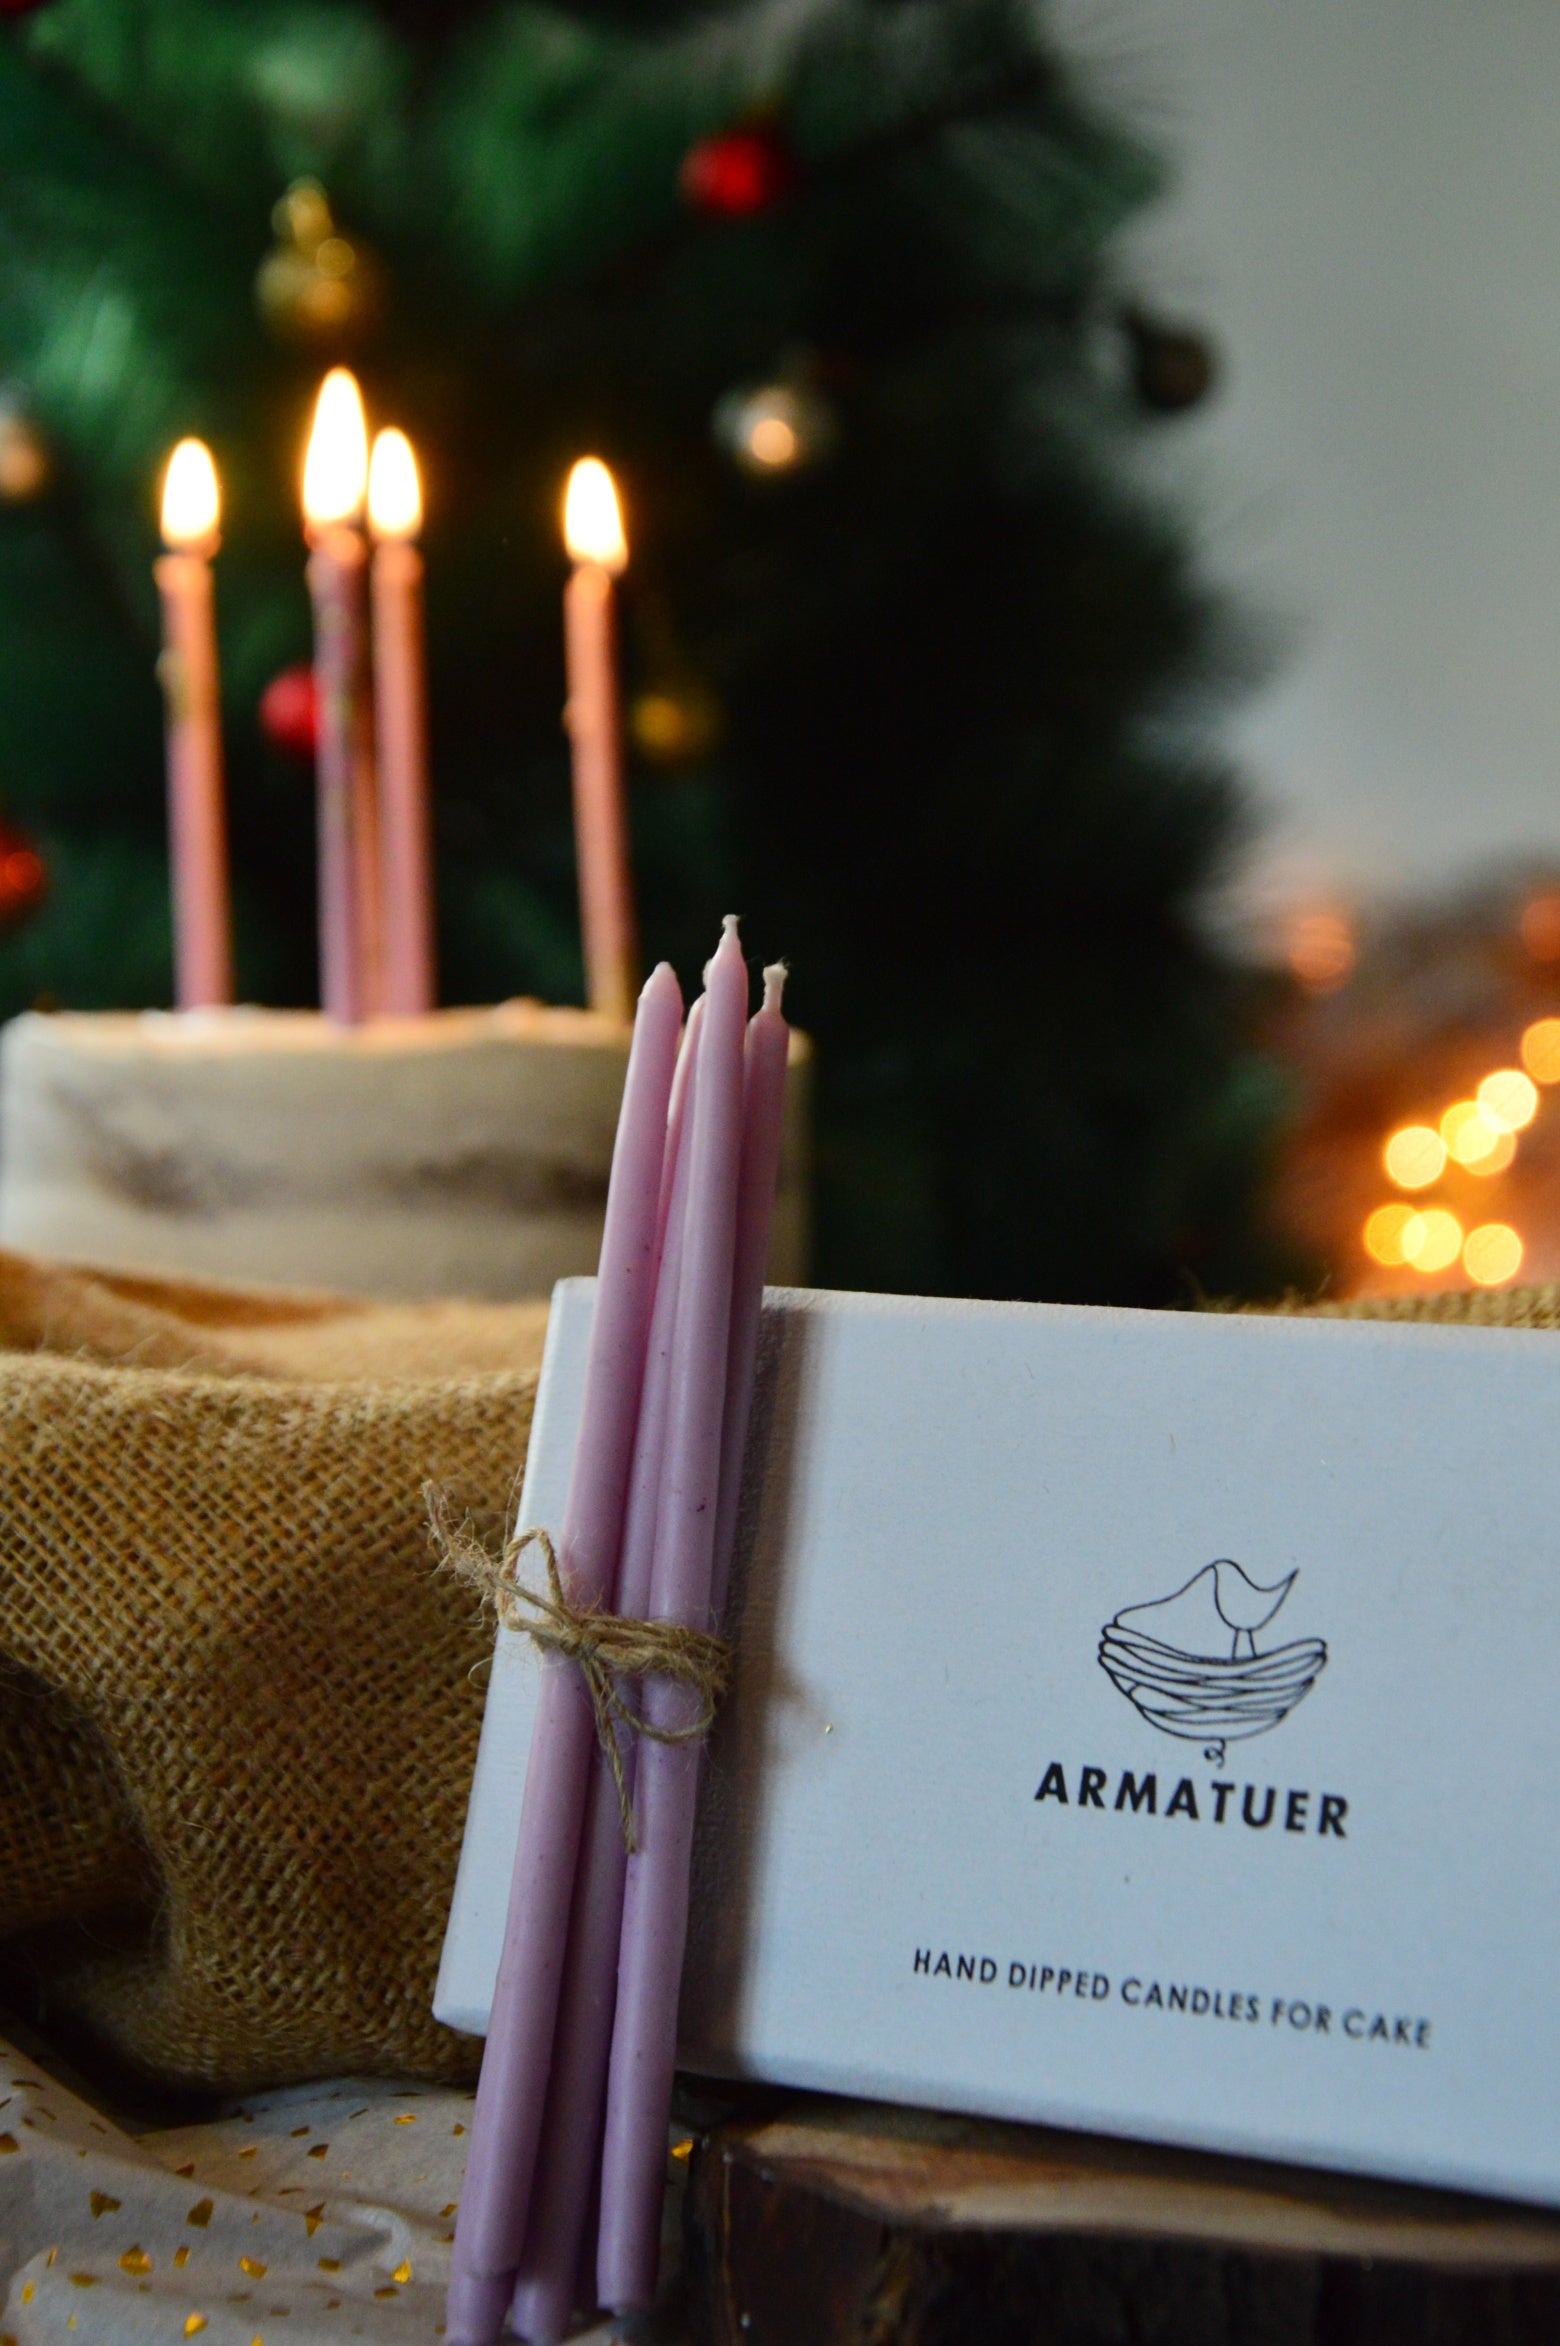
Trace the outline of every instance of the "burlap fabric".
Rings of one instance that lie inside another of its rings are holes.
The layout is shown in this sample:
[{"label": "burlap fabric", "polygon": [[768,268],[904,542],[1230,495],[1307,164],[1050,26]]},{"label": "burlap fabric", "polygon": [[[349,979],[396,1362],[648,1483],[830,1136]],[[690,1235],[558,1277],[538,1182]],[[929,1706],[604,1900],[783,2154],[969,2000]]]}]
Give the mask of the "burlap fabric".
[{"label": "burlap fabric", "polygon": [[462,2079],[477,2047],[434,2023],[429,2008],[477,1738],[490,1633],[471,1594],[433,1568],[421,1492],[431,1477],[495,1532],[526,1448],[546,1307],[439,1304],[390,1308],[84,1273],[0,1255],[0,1936],[44,1984],[48,2007],[158,2078],[231,2087],[355,2071]]},{"label": "burlap fabric", "polygon": [[[455,2080],[473,2074],[475,2045],[434,2024],[428,2012],[473,1766],[491,1632],[459,1582],[432,1569],[421,1490],[434,1479],[489,1533],[498,1532],[528,1436],[545,1307],[446,1304],[380,1307],[71,1271],[0,1254],[0,1936],[45,1982],[50,2003],[134,2065],[162,2079],[239,2088],[356,2071]],[[1322,1309],[1542,1328],[1560,1327],[1560,1287]]]}]

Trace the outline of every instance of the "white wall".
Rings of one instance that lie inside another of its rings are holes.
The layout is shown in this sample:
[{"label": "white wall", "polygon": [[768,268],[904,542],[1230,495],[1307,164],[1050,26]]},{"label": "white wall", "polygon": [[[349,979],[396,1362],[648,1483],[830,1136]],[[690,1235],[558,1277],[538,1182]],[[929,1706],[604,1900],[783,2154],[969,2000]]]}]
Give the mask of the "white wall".
[{"label": "white wall", "polygon": [[1220,395],[1160,433],[1157,463],[1190,500],[1212,569],[1289,633],[1284,669],[1242,720],[1239,745],[1269,814],[1268,841],[1247,881],[1247,901],[1331,886],[1356,895],[1427,887],[1514,853],[1560,854],[1560,7],[1555,0],[1055,0],[1051,21],[1093,87],[1175,159],[1179,184],[1136,233],[1129,264],[1151,305],[1208,321],[1227,361]]}]

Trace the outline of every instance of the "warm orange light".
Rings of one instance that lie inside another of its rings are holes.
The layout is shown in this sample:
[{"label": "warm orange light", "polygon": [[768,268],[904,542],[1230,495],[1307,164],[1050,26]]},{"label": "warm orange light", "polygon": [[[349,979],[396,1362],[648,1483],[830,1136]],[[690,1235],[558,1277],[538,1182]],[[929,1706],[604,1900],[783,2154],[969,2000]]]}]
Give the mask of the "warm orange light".
[{"label": "warm orange light", "polygon": [[1463,1228],[1457,1216],[1443,1208],[1429,1208],[1414,1216],[1402,1239],[1405,1259],[1413,1269],[1421,1273],[1439,1272],[1457,1260],[1463,1241]]},{"label": "warm orange light", "polygon": [[1497,1286],[1513,1278],[1521,1265],[1524,1249],[1518,1233],[1508,1225],[1499,1222],[1480,1225],[1470,1232],[1463,1247],[1463,1265],[1472,1281],[1481,1286]]},{"label": "warm orange light", "polygon": [[1539,1104],[1537,1090],[1530,1077],[1519,1069],[1502,1068],[1487,1076],[1478,1087],[1477,1103],[1484,1120],[1499,1132],[1515,1133],[1531,1122]]},{"label": "warm orange light", "polygon": [[747,440],[747,452],[751,460],[767,469],[778,470],[785,468],[794,462],[800,450],[800,437],[793,425],[783,416],[776,413],[758,416],[752,423]]},{"label": "warm orange light", "polygon": [[1551,1017],[1536,1021],[1525,1030],[1521,1039],[1520,1052],[1525,1068],[1537,1083],[1546,1085],[1560,1082],[1560,1018]]},{"label": "warm orange light", "polygon": [[412,446],[403,431],[392,428],[380,431],[374,439],[368,477],[367,501],[370,526],[377,538],[407,540],[416,537],[422,524],[422,502],[418,470]]},{"label": "warm orange light", "polygon": [[315,527],[354,521],[362,511],[368,472],[368,442],[362,399],[356,380],[348,369],[332,368],[321,385],[306,455],[303,483],[303,506],[307,521]]},{"label": "warm orange light", "polygon": [[1402,1268],[1409,1259],[1404,1250],[1404,1235],[1411,1225],[1418,1225],[1423,1218],[1411,1207],[1400,1202],[1380,1207],[1368,1217],[1363,1230],[1365,1248],[1377,1262],[1388,1268]]},{"label": "warm orange light", "polygon": [[220,516],[220,494],[215,468],[209,449],[197,438],[186,438],[174,448],[165,473],[161,512],[161,532],[169,547],[180,550],[209,550],[215,543]]},{"label": "warm orange light", "polygon": [[601,459],[590,457],[579,460],[571,470],[566,487],[563,524],[565,543],[570,556],[576,563],[591,563],[616,576],[627,566],[628,554],[620,507],[612,475]]},{"label": "warm orange light", "polygon": [[1524,945],[1535,960],[1546,962],[1560,961],[1560,893],[1546,892],[1530,898],[1524,907],[1520,919],[1520,931]]},{"label": "warm orange light", "polygon": [[1385,1168],[1390,1178],[1400,1187],[1411,1190],[1427,1187],[1441,1176],[1447,1161],[1447,1146],[1436,1129],[1423,1125],[1411,1125],[1394,1132],[1385,1144],[1383,1155]]},{"label": "warm orange light", "polygon": [[1290,927],[1286,949],[1290,970],[1300,982],[1312,991],[1330,991],[1345,982],[1355,967],[1356,949],[1352,923],[1338,911],[1316,910],[1297,917]]},{"label": "warm orange light", "polygon": [[1450,1156],[1460,1164],[1471,1167],[1495,1153],[1501,1136],[1493,1124],[1486,1119],[1476,1100],[1464,1099],[1452,1104],[1441,1116],[1439,1130]]},{"label": "warm orange light", "polygon": [[1515,1135],[1509,1132],[1498,1132],[1493,1135],[1493,1145],[1485,1154],[1465,1164],[1465,1169],[1470,1175],[1482,1178],[1492,1177],[1506,1170],[1515,1158],[1517,1144]]}]

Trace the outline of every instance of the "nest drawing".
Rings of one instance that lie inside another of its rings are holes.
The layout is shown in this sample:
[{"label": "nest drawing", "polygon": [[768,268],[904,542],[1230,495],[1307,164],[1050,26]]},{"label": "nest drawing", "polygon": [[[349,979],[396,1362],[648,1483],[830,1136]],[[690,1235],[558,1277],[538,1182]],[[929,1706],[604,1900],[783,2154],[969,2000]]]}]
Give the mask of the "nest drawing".
[{"label": "nest drawing", "polygon": [[1227,1743],[1262,1734],[1279,1724],[1307,1694],[1328,1660],[1325,1641],[1309,1637],[1259,1654],[1254,1635],[1274,1618],[1290,1592],[1296,1573],[1269,1587],[1258,1586],[1234,1561],[1223,1559],[1205,1566],[1169,1598],[1121,1610],[1102,1630],[1099,1661],[1111,1680],[1148,1723],[1177,1738],[1203,1743],[1207,1760],[1222,1765]]}]

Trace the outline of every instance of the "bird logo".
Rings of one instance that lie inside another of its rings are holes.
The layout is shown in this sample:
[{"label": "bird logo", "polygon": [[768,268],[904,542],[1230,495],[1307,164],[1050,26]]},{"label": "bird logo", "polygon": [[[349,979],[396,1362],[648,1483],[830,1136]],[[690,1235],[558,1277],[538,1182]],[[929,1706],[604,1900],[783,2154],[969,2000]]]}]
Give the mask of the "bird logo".
[{"label": "bird logo", "polygon": [[1255,1641],[1284,1605],[1298,1575],[1296,1570],[1270,1586],[1258,1585],[1235,1560],[1221,1559],[1204,1566],[1168,1597],[1123,1609],[1102,1629],[1098,1661],[1113,1683],[1149,1724],[1177,1738],[1203,1743],[1206,1760],[1223,1765],[1227,1743],[1252,1737],[1276,1727],[1310,1691],[1327,1662],[1325,1642],[1311,1637],[1260,1652]]}]

